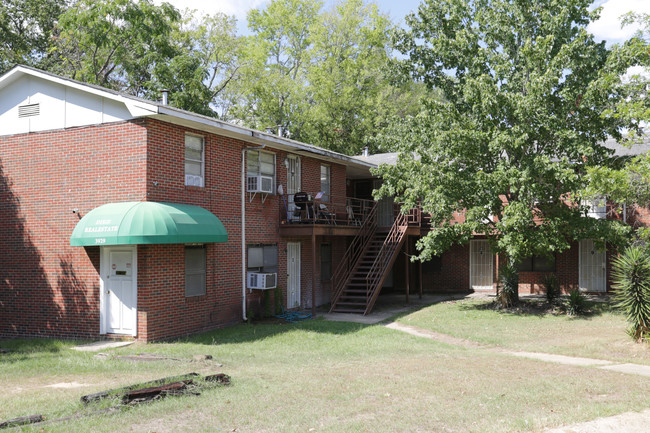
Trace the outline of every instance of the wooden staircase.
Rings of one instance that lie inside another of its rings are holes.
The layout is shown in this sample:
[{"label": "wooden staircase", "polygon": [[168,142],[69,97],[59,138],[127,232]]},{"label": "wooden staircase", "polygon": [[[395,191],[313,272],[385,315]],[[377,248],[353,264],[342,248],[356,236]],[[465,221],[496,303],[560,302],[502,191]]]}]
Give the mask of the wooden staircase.
[{"label": "wooden staircase", "polygon": [[[368,314],[372,309],[384,282],[397,257],[406,237],[406,231],[409,225],[410,218],[399,213],[390,230],[381,230],[376,228],[376,218],[374,228],[361,233],[355,238],[341,264],[333,276],[335,292],[332,301],[330,312],[357,313]],[[353,247],[360,248],[362,244],[362,249],[355,254],[350,251]],[[355,258],[353,265],[349,262],[353,256]]]}]

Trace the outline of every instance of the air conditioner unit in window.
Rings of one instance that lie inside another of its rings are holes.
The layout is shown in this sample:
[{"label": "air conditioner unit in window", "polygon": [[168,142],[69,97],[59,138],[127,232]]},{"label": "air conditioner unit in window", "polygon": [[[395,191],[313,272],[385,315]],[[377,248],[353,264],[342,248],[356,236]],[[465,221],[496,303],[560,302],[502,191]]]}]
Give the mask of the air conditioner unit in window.
[{"label": "air conditioner unit in window", "polygon": [[201,176],[190,175],[186,174],[185,177],[185,185],[192,186],[203,186],[203,180]]},{"label": "air conditioner unit in window", "polygon": [[277,273],[266,273],[248,272],[247,275],[248,284],[247,285],[249,289],[260,289],[264,290],[271,289],[275,288],[277,284]]},{"label": "air conditioner unit in window", "polygon": [[247,176],[247,188],[248,192],[258,192],[270,194],[274,193],[274,184],[273,177],[267,176]]}]

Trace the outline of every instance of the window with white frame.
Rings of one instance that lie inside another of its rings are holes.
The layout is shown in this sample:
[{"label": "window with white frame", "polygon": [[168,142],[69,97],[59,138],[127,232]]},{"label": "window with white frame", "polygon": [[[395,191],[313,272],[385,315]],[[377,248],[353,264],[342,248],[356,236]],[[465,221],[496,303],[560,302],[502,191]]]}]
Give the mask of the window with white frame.
[{"label": "window with white frame", "polygon": [[330,191],[331,181],[330,166],[326,165],[321,165],[320,176],[320,181],[321,185],[320,190],[323,194],[322,201],[330,201]]},{"label": "window with white frame", "polygon": [[203,245],[199,246],[185,246],[185,293],[186,297],[206,295],[206,251]]},{"label": "window with white frame", "polygon": [[185,135],[185,185],[204,187],[204,138],[199,136],[190,135]]},{"label": "window with white frame", "polygon": [[583,205],[587,206],[587,216],[598,219],[605,219],[607,215],[606,198],[604,197],[597,197],[590,200],[583,201]]},{"label": "window with white frame", "polygon": [[267,152],[257,151],[247,151],[247,190],[250,192],[263,192],[273,194],[275,193],[276,165],[275,154]]}]

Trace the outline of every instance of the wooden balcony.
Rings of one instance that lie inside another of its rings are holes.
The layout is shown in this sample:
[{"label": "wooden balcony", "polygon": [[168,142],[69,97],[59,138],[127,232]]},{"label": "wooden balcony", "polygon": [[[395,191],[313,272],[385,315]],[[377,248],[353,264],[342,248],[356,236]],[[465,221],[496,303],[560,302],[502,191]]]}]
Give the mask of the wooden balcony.
[{"label": "wooden balcony", "polygon": [[376,204],[374,201],[351,198],[347,198],[343,204],[318,199],[318,195],[310,196],[289,195],[284,197],[280,207],[280,235],[289,237],[298,236],[355,236]]}]

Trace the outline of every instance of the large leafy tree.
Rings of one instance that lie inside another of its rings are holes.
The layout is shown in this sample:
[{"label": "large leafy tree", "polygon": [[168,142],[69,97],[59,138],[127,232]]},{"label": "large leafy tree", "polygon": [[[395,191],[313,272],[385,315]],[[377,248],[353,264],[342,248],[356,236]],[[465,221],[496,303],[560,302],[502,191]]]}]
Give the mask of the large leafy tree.
[{"label": "large leafy tree", "polygon": [[68,0],[1,0],[0,5],[0,75],[14,64],[24,64],[44,68],[49,66],[47,54],[50,46],[50,35],[58,17],[65,9],[68,4]]},{"label": "large leafy tree", "polygon": [[170,37],[181,17],[180,13],[174,7],[167,3],[157,6],[149,0],[79,0],[60,16],[55,35],[56,40],[52,55],[57,57],[58,62],[54,70],[75,79],[123,91],[140,96],[145,96],[150,89],[155,67],[166,62],[177,54]]},{"label": "large leafy tree", "polygon": [[321,0],[273,0],[263,9],[252,10],[249,15],[249,26],[253,34],[248,40],[247,62],[243,68],[242,77],[237,85],[239,100],[235,100],[234,117],[251,127],[269,130],[281,135],[349,154],[358,154],[363,146],[369,143],[377,150],[382,149],[379,140],[368,141],[385,127],[389,118],[418,112],[420,87],[409,80],[392,82],[386,67],[390,58],[391,50],[389,35],[393,24],[374,4],[359,0],[343,0],[328,10],[323,11]]},{"label": "large leafy tree", "polygon": [[401,152],[398,165],[379,169],[385,182],[379,193],[394,195],[409,208],[419,205],[430,214],[433,228],[419,243],[422,260],[441,253],[455,243],[464,243],[477,234],[485,234],[496,252],[505,254],[512,263],[532,254],[547,255],[568,249],[573,241],[586,238],[620,243],[628,229],[617,222],[588,218],[579,198],[587,183],[584,175],[589,168],[610,163],[611,151],[602,145],[609,135],[620,140],[623,129],[636,130],[640,124],[631,117],[616,115],[620,98],[620,76],[639,58],[620,47],[608,49],[604,42],[596,43],[585,28],[598,14],[598,10],[590,11],[591,0],[425,0],[416,13],[407,17],[408,29],[396,33],[396,46],[407,57],[399,66],[402,73],[422,81],[432,91],[440,92],[441,98],[431,98],[421,114],[395,127],[386,140],[392,140]]},{"label": "large leafy tree", "polygon": [[252,9],[248,15],[249,27],[254,34],[248,38],[248,56],[253,62],[247,73],[248,86],[243,87],[242,102],[238,114],[243,121],[254,128],[271,131],[282,136],[298,136],[303,123],[300,115],[306,108],[307,69],[310,59],[311,34],[322,4],[319,0],[274,0],[264,9]]},{"label": "large leafy tree", "polygon": [[367,4],[360,0],[347,0],[322,14],[313,33],[312,61],[308,70],[310,107],[305,114],[304,126],[300,132],[300,140],[313,142],[330,149],[347,153],[359,154],[364,145],[381,127],[386,116],[404,108],[410,110],[419,104],[400,103],[411,93],[408,88],[392,85],[387,75],[386,66],[390,58],[390,32],[392,25],[388,17],[380,13],[375,4]]},{"label": "large leafy tree", "polygon": [[[170,92],[170,104],[194,112],[229,120],[233,101],[237,101],[237,85],[247,64],[250,63],[244,55],[244,38],[236,35],[236,18],[221,13],[197,16],[197,11],[186,10],[182,23],[175,28],[171,35],[171,39],[175,52],[168,62],[158,62],[153,70],[153,77],[159,88],[167,88]],[[147,95],[154,98],[156,94]]]}]

